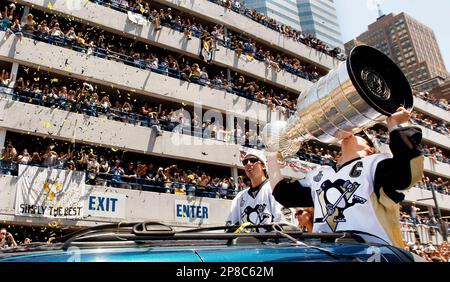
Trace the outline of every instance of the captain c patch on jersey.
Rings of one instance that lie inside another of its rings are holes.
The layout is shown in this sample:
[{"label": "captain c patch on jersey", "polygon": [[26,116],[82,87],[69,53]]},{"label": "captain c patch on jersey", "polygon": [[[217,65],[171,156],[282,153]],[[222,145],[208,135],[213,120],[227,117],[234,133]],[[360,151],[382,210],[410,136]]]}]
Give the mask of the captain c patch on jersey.
[{"label": "captain c patch on jersey", "polygon": [[346,219],[344,215],[345,210],[357,204],[364,204],[367,200],[359,196],[354,194],[361,184],[347,180],[338,179],[334,182],[327,180],[322,183],[320,189],[316,191],[321,208],[323,217],[315,219],[315,222],[326,222],[333,231],[334,232],[340,222],[346,222]]}]

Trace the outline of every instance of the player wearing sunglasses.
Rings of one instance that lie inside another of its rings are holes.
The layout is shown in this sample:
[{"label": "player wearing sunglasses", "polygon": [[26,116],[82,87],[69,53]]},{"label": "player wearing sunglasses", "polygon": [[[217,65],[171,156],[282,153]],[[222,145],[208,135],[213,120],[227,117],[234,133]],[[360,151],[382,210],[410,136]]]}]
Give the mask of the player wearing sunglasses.
[{"label": "player wearing sunglasses", "polygon": [[[272,195],[272,189],[267,177],[266,166],[266,160],[262,153],[256,152],[247,154],[242,161],[247,176],[251,182],[251,187],[239,192],[232,202],[229,216],[227,221],[227,225],[237,225],[250,224],[254,225],[269,224],[273,222],[279,222],[283,221],[282,206],[276,201]],[[262,232],[265,230],[260,228],[255,231]]]}]

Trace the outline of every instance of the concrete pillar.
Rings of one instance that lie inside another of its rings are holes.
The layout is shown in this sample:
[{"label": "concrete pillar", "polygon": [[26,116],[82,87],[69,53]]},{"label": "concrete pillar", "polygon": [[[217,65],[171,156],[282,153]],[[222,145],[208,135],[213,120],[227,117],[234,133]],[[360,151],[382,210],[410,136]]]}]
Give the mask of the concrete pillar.
[{"label": "concrete pillar", "polygon": [[274,122],[279,120],[279,118],[278,114],[279,114],[278,110],[271,111],[273,110],[268,109],[268,113],[270,118],[267,120],[270,122]]},{"label": "concrete pillar", "polygon": [[12,66],[10,73],[11,81],[9,87],[13,88],[16,80],[17,80],[17,76],[19,65],[18,63],[13,63]]},{"label": "concrete pillar", "polygon": [[240,145],[244,145],[245,143],[245,133],[247,128],[246,127],[246,120],[243,118],[239,117],[237,118],[236,119],[236,128],[240,127],[241,128],[241,132],[236,134],[237,141],[236,143]]},{"label": "concrete pillar", "polygon": [[433,206],[428,206],[427,209],[428,207],[429,218],[431,218],[435,216],[434,213]]},{"label": "concrete pillar", "polygon": [[231,141],[232,143],[236,143],[236,141],[234,133],[235,128],[234,123],[234,115],[228,112],[226,112],[225,123],[226,121],[226,127],[225,127],[228,132],[231,132]]},{"label": "concrete pillar", "polygon": [[[0,128],[0,154],[1,152],[5,147],[6,131],[5,129]],[[0,115],[0,121],[2,120]]]},{"label": "concrete pillar", "polygon": [[31,8],[29,6],[25,6],[24,9],[21,20],[22,25],[26,23],[27,19],[27,16],[30,12]]},{"label": "concrete pillar", "polygon": [[233,177],[235,186],[236,188],[238,184],[238,168],[236,167],[232,168],[231,169],[231,177]]}]

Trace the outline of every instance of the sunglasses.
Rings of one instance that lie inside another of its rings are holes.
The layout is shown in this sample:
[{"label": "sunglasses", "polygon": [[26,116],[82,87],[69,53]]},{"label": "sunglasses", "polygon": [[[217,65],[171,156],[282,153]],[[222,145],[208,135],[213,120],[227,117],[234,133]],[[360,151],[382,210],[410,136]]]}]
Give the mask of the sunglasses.
[{"label": "sunglasses", "polygon": [[248,163],[255,164],[258,162],[260,162],[260,160],[256,158],[247,158],[249,159],[244,159],[242,162],[244,166],[248,164]]}]

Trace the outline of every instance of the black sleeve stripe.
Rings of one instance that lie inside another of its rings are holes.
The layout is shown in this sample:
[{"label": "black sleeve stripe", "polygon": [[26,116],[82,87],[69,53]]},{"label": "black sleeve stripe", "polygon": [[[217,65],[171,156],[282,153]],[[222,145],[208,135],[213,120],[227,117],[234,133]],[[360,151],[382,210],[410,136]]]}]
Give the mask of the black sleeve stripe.
[{"label": "black sleeve stripe", "polygon": [[287,208],[292,207],[313,207],[313,200],[311,196],[311,188],[302,186],[298,181],[290,182],[285,180],[281,180],[275,187],[273,191],[273,195],[276,200],[282,205]]},{"label": "black sleeve stripe", "polygon": [[421,179],[423,172],[423,157],[420,149],[420,143],[422,138],[422,134],[420,129],[416,127],[404,127],[390,133],[390,146],[393,158],[386,159],[378,163],[377,166],[374,178],[374,191],[379,199],[380,195],[380,189],[384,190],[385,194],[395,202],[399,202],[404,199],[404,195],[396,190],[405,190],[411,187]]},{"label": "black sleeve stripe", "polygon": [[420,149],[420,145],[422,138],[422,132],[420,128],[416,127],[404,127],[395,130],[390,133],[390,139],[389,146],[392,153],[394,159],[407,159],[409,160],[422,154]]}]

